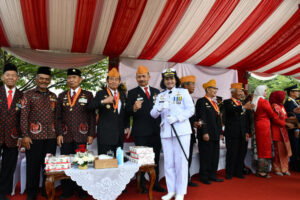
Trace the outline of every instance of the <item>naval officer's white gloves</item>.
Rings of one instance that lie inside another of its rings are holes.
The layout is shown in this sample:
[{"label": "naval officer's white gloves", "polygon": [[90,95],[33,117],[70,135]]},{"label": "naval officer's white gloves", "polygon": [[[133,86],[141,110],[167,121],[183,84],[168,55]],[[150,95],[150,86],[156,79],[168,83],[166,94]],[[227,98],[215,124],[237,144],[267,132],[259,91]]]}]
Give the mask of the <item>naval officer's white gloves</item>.
[{"label": "naval officer's white gloves", "polygon": [[178,119],[177,118],[172,116],[168,116],[166,119],[169,124],[172,124],[178,121]]},{"label": "naval officer's white gloves", "polygon": [[160,104],[157,110],[159,111],[157,112],[161,112],[165,109],[169,109],[169,103],[167,102],[163,102],[165,103]]}]

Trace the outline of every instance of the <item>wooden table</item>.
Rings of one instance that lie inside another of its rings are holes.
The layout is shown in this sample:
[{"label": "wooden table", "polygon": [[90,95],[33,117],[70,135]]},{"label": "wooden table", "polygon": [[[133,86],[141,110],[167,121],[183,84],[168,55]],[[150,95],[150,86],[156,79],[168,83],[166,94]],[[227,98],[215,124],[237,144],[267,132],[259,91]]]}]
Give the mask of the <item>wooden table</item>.
[{"label": "wooden table", "polygon": [[143,172],[148,173],[150,179],[150,183],[148,191],[148,195],[150,200],[153,200],[152,191],[156,178],[155,167],[157,166],[154,164],[152,165],[144,165],[140,167],[138,172],[137,173],[137,187],[138,193],[142,193],[142,190],[140,186],[141,174]]},{"label": "wooden table", "polygon": [[[55,191],[54,182],[57,181],[65,179],[70,179],[70,177],[66,175],[64,171],[60,171],[62,172],[47,172],[45,173],[46,177],[45,186],[46,192],[49,200],[54,200],[55,198]],[[142,172],[148,173],[150,178],[150,184],[148,192],[149,199],[152,200],[153,200],[152,191],[154,183],[155,183],[156,177],[155,169],[156,165],[154,164],[152,165],[144,165],[140,167],[138,172],[137,173],[137,189],[140,194],[142,191],[141,187],[140,186],[140,177]]]}]

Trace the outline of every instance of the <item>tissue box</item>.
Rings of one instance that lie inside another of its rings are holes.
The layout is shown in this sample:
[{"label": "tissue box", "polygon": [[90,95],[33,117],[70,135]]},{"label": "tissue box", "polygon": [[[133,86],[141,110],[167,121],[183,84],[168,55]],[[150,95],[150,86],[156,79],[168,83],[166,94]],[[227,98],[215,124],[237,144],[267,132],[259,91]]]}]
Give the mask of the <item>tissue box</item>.
[{"label": "tissue box", "polygon": [[153,153],[153,148],[149,147],[141,146],[130,146],[129,149],[131,153],[140,154],[144,154]]},{"label": "tissue box", "polygon": [[97,169],[113,168],[117,168],[118,167],[118,163],[117,159],[113,158],[114,159],[101,159],[101,160],[97,157],[96,156],[94,163],[94,168]]},{"label": "tissue box", "polygon": [[49,163],[51,164],[46,164],[45,169],[46,172],[48,172],[61,171],[66,170],[71,168],[71,163],[58,164],[54,163]]},{"label": "tissue box", "polygon": [[131,157],[129,157],[129,159],[130,161],[141,165],[147,165],[156,163],[154,162],[154,158],[146,158],[148,159],[144,158],[142,159],[138,159]]},{"label": "tissue box", "polygon": [[140,154],[130,153],[130,155],[132,158],[139,159],[154,159],[155,158],[155,154],[153,153],[148,153],[146,154],[142,153]]}]

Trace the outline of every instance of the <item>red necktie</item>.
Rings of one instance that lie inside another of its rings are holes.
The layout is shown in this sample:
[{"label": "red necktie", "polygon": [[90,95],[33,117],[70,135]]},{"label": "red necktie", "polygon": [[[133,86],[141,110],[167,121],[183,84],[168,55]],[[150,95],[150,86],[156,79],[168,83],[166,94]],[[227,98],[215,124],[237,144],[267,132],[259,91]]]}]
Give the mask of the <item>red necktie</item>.
[{"label": "red necktie", "polygon": [[148,88],[147,87],[143,88],[145,89],[145,93],[148,99],[150,99],[150,94],[149,96]]},{"label": "red necktie", "polygon": [[8,108],[9,109],[10,109],[12,101],[12,92],[14,91],[10,90],[9,89],[9,94],[7,98]]},{"label": "red necktie", "polygon": [[114,98],[116,104],[117,102],[117,94],[118,93],[114,92]]},{"label": "red necktie", "polygon": [[72,103],[74,98],[75,98],[76,94],[75,90],[74,92],[73,90],[73,95],[72,95],[71,99]]}]

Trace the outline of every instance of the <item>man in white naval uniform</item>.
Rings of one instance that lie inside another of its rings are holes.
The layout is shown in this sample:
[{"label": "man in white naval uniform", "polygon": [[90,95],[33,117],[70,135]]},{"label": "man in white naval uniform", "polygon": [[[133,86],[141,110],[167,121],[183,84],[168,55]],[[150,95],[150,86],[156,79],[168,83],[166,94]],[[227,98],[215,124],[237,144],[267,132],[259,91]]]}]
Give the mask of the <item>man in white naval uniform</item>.
[{"label": "man in white naval uniform", "polygon": [[[177,76],[175,69],[170,68],[162,71],[162,77],[161,88],[166,90],[158,95],[154,106],[150,113],[153,118],[157,118],[161,114],[161,127],[160,132],[164,156],[164,168],[167,185],[168,194],[162,197],[163,200],[170,200],[176,195],[175,200],[183,200],[187,191],[188,173],[188,163],[190,140],[192,131],[189,119],[194,114],[195,108],[191,97],[189,94],[187,89],[179,88],[180,82],[179,78]],[[177,139],[171,125],[173,125],[178,135]],[[182,149],[178,140],[179,139],[182,145],[183,149]]]}]

